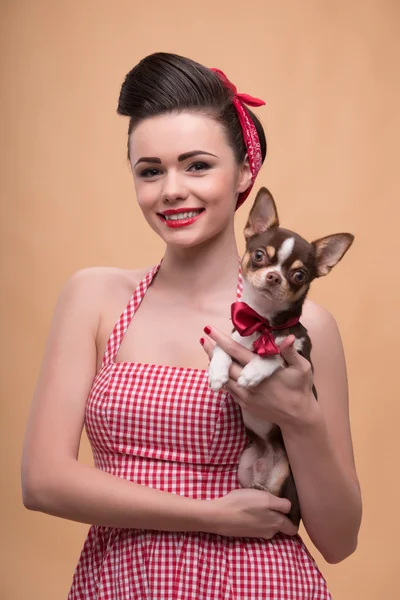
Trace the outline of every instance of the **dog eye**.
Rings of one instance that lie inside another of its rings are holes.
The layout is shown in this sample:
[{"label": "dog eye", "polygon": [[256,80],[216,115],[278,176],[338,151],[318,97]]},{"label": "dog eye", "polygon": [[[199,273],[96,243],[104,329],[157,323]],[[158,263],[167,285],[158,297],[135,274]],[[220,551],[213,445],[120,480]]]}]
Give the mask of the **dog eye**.
[{"label": "dog eye", "polygon": [[304,282],[305,278],[305,273],[302,271],[297,271],[293,274],[293,278],[295,282],[300,283]]},{"label": "dog eye", "polygon": [[252,257],[255,262],[262,262],[264,259],[266,255],[265,251],[261,249],[258,249],[253,252]]}]

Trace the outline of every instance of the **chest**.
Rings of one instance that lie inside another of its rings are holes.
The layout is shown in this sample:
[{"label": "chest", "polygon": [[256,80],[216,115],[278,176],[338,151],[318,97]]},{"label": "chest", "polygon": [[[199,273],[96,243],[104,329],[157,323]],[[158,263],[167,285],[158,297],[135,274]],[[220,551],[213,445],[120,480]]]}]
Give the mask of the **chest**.
[{"label": "chest", "polygon": [[209,360],[199,341],[204,335],[204,327],[208,325],[215,327],[230,335],[232,328],[229,311],[229,306],[191,307],[185,302],[177,298],[171,301],[160,303],[158,297],[153,297],[148,293],[138,308],[125,334],[116,357],[117,363],[125,361],[152,364],[178,366],[199,369],[207,369]]}]

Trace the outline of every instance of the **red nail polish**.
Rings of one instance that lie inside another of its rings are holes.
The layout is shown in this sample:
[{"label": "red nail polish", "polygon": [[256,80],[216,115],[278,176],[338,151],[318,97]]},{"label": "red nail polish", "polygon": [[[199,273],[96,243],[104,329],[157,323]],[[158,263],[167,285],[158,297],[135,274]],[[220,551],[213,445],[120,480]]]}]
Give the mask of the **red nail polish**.
[{"label": "red nail polish", "polygon": [[203,347],[205,341],[204,338],[200,338],[200,343]]},{"label": "red nail polish", "polygon": [[211,328],[208,326],[207,325],[204,329],[204,331],[208,336],[211,332]]}]

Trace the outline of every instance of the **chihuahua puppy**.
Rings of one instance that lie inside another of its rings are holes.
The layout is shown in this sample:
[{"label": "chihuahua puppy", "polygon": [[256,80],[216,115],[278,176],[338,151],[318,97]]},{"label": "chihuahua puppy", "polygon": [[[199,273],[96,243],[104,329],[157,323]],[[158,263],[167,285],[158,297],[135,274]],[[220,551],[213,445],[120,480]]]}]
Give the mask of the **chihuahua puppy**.
[{"label": "chihuahua puppy", "polygon": [[[261,187],[256,197],[245,228],[246,249],[241,263],[243,278],[243,292],[241,302],[232,303],[232,319],[234,326],[232,338],[256,353],[254,357],[243,369],[237,383],[244,387],[255,387],[285,364],[279,352],[279,345],[290,333],[295,336],[294,348],[311,363],[311,342],[306,329],[300,322],[303,304],[313,280],[326,275],[342,258],[353,242],[354,236],[348,233],[333,234],[316,240],[310,243],[296,233],[280,227],[276,206],[270,191]],[[238,469],[238,478],[241,486],[265,490],[277,496],[288,498],[292,502],[289,517],[297,526],[301,517],[297,493],[280,429],[276,424],[261,421],[242,409],[242,414],[249,442],[240,459]],[[208,368],[209,385],[215,392],[227,384],[232,358],[216,345]],[[317,391],[313,385],[313,392],[317,401]]]}]

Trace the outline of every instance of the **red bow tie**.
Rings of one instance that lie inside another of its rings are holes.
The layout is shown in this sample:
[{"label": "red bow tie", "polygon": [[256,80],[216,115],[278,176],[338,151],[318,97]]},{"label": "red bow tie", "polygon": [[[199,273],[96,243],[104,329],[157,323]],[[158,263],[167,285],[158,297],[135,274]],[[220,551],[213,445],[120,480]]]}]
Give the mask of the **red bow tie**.
[{"label": "red bow tie", "polygon": [[253,348],[256,353],[261,356],[267,356],[280,354],[280,349],[275,343],[271,331],[289,328],[299,323],[299,317],[292,318],[282,325],[271,325],[268,320],[262,317],[247,304],[243,302],[234,302],[231,307],[231,316],[233,324],[241,336],[249,336],[257,331],[261,331],[261,335],[253,344]]}]

